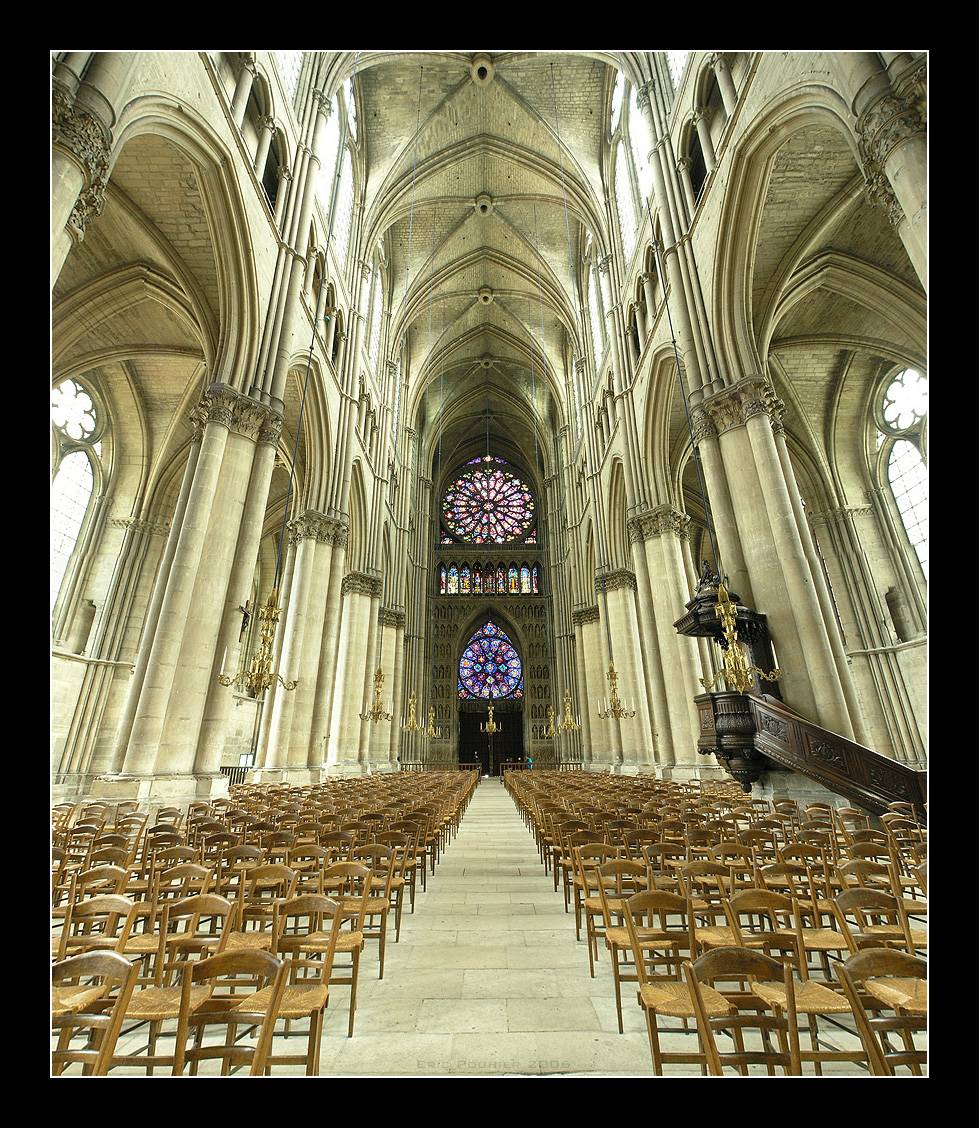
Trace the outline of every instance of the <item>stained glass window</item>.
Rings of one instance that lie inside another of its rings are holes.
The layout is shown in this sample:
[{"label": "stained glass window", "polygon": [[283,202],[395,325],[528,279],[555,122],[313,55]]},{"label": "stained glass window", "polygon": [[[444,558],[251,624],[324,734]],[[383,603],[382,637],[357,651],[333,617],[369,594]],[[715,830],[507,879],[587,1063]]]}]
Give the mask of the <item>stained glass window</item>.
[{"label": "stained glass window", "polygon": [[495,571],[492,565],[488,565],[487,568],[484,580],[484,593],[494,594],[496,589],[495,578]]},{"label": "stained glass window", "polygon": [[494,463],[506,465],[506,460],[498,456],[483,455],[485,456],[478,456],[467,461],[464,465],[475,465],[483,463]]},{"label": "stained glass window", "polygon": [[97,437],[101,424],[93,399],[80,383],[67,378],[57,385],[51,392],[51,419],[59,445],[57,468],[52,484],[50,586],[51,608],[54,608],[91,503],[95,487],[95,464],[101,453],[101,439]]},{"label": "stained glass window", "polygon": [[521,698],[523,694],[523,681],[521,661],[509,637],[491,621],[487,621],[471,638],[459,662],[458,694],[461,699],[484,699]]},{"label": "stained glass window", "polygon": [[440,594],[446,594],[447,574],[446,568],[443,564],[439,570],[439,580]]},{"label": "stained glass window", "polygon": [[517,566],[511,565],[508,570],[507,577],[507,589],[510,594],[519,594],[519,576]]},{"label": "stained glass window", "polygon": [[469,594],[471,590],[471,575],[468,565],[463,565],[460,571],[460,579],[459,588],[460,594]]},{"label": "stained glass window", "polygon": [[539,565],[534,565],[532,572],[532,591],[535,595],[539,593]]},{"label": "stained glass window", "polygon": [[535,502],[527,485],[501,465],[478,467],[462,473],[447,489],[442,502],[442,518],[449,531],[462,540],[478,544],[489,543],[501,544],[522,538],[535,521]]},{"label": "stained glass window", "polygon": [[888,478],[909,539],[917,555],[926,578],[928,574],[928,494],[927,469],[918,448],[911,442],[903,439],[894,443],[888,462]]},{"label": "stained glass window", "polygon": [[497,568],[496,577],[496,592],[503,595],[507,589],[505,568],[501,565]]},{"label": "stained glass window", "polygon": [[530,570],[527,565],[523,565],[520,570],[520,590],[521,594],[531,594],[531,583]]},{"label": "stained glass window", "polygon": [[529,544],[537,544],[537,532],[536,527],[525,539],[524,543]]},{"label": "stained glass window", "polygon": [[885,421],[892,430],[903,432],[917,424],[926,415],[928,404],[928,387],[926,378],[917,370],[909,368],[901,372],[890,384],[884,394],[882,413]]},{"label": "stained glass window", "polygon": [[448,570],[447,591],[448,594],[459,594],[459,576],[457,567],[453,563]]},{"label": "stained glass window", "polygon": [[483,579],[482,572],[479,566],[476,566],[473,571],[472,584],[473,593],[478,594],[482,594],[483,590]]}]

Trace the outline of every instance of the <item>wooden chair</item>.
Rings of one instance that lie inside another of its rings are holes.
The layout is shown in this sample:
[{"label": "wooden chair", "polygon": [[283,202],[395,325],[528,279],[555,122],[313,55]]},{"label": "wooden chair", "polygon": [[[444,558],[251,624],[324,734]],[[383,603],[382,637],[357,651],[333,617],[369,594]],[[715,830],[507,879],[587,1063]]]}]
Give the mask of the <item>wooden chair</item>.
[{"label": "wooden chair", "polygon": [[[786,1075],[801,1076],[801,1060],[795,1000],[795,986],[791,966],[747,948],[728,947],[711,950],[692,962],[684,961],[683,972],[694,1006],[698,1029],[709,1074],[722,1077],[724,1068],[735,1068],[742,1076],[749,1076],[750,1066],[763,1065],[770,1076],[779,1068]],[[718,982],[746,981],[781,982],[784,1002],[774,1003],[774,1016],[765,1012],[764,1005],[752,991],[719,992],[729,1007],[725,1013],[717,1014],[717,1005],[704,991],[705,986],[716,986]],[[721,1051],[716,1036],[726,1032],[734,1041],[734,1051]],[[745,1040],[745,1032],[757,1031],[760,1048],[749,1047]],[[773,1047],[771,1038],[774,1033],[778,1041],[778,1050]]]},{"label": "wooden chair", "polygon": [[225,949],[230,951],[244,949],[272,951],[274,936],[274,918],[277,905],[289,899],[294,895],[298,877],[296,871],[282,864],[264,864],[247,869],[239,886],[238,909],[238,929],[228,934]]},{"label": "wooden chair", "polygon": [[[57,1048],[52,1052],[52,1071],[56,1077],[62,1074],[70,1063],[81,1063],[84,1075],[103,1076],[109,1070],[128,1004],[136,982],[136,967],[116,952],[102,950],[73,956],[52,965],[52,1025],[58,1036]],[[71,1040],[82,1032],[88,1038],[84,1047],[71,1048]]]},{"label": "wooden chair", "polygon": [[[246,1066],[251,1077],[266,1074],[275,1023],[278,1017],[286,982],[286,967],[284,962],[267,952],[259,950],[240,950],[216,955],[199,961],[186,969],[183,983],[172,1073],[179,1076],[188,1062],[191,1075],[196,1075],[200,1061],[217,1060],[221,1062],[221,1077]],[[224,1043],[204,1045],[204,1031],[217,1026],[225,1031]],[[238,1027],[258,1027],[254,1045],[237,1037]],[[196,1005],[192,1002],[194,990],[206,993],[203,1001]],[[193,1047],[187,1048],[188,1034],[194,1032]],[[242,988],[254,985],[254,991],[242,995]]]},{"label": "wooden chair", "polygon": [[[318,1075],[324,1014],[328,1001],[336,948],[341,929],[342,911],[338,902],[317,894],[304,894],[278,905],[275,932],[275,954],[286,961],[286,984],[278,1005],[277,1018],[286,1020],[286,1037],[292,1020],[309,1020],[307,1047],[304,1055],[275,1055],[270,1051],[267,1061],[266,1073],[276,1064],[304,1064],[308,1075]],[[268,1004],[266,996],[272,994],[268,989],[250,998],[249,1010],[262,1012]]]},{"label": "wooden chair", "polygon": [[[905,953],[883,948],[870,948],[852,955],[835,969],[851,1007],[859,1035],[866,1051],[872,1075],[893,1077],[897,1068],[907,1066],[914,1075],[921,1075],[921,1066],[927,1063],[926,1049],[914,1046],[914,1034],[925,1035],[927,1027],[927,961]],[[900,1034],[902,1045],[898,1050],[889,1043],[888,1035]],[[890,1010],[892,1017],[885,1016]]]},{"label": "wooden chair", "polygon": [[596,872],[602,909],[603,928],[602,934],[611,957],[619,1032],[623,1034],[623,1024],[621,1000],[621,982],[637,982],[637,975],[632,957],[633,952],[632,939],[624,919],[629,913],[628,904],[631,897],[646,890],[646,868],[643,862],[614,859],[598,865]]},{"label": "wooden chair", "polygon": [[370,888],[372,893],[368,900],[362,929],[365,940],[377,940],[379,945],[379,979],[383,979],[388,915],[391,907],[392,887],[396,854],[394,848],[380,843],[372,843],[355,847],[351,852],[351,862],[368,865],[371,870]]},{"label": "wooden chair", "polygon": [[69,902],[60,936],[52,938],[57,945],[54,955],[59,961],[88,951],[116,949],[135,904],[130,898],[115,894],[101,894],[82,901]]},{"label": "wooden chair", "polygon": [[852,888],[845,891],[835,898],[835,902],[840,930],[846,938],[849,951],[852,955],[865,948],[901,948],[911,955],[927,946],[927,935],[923,930],[911,929],[901,903],[891,894],[878,889]]},{"label": "wooden chair", "polygon": [[[701,1049],[686,1052],[663,1051],[660,1040],[660,1034],[693,1033],[688,1024],[696,1018],[696,1008],[688,986],[682,976],[681,967],[691,950],[690,907],[687,899],[668,892],[652,891],[635,895],[627,901],[626,925],[631,943],[638,984],[637,999],[645,1014],[654,1074],[663,1076],[663,1064],[700,1064],[702,1072],[706,1072],[706,1057]],[[708,986],[703,991],[703,1005],[713,1015],[733,1014],[733,1007],[718,993]],[[682,1020],[682,1029],[659,1025],[666,1018]]]},{"label": "wooden chair", "polygon": [[370,879],[371,873],[369,867],[353,862],[341,862],[332,864],[324,873],[323,884],[325,894],[331,899],[340,903],[344,919],[350,922],[350,929],[342,929],[337,941],[336,954],[349,954],[351,958],[349,977],[338,974],[336,967],[330,981],[331,985],[349,986],[351,990],[348,1023],[348,1038],[353,1036],[360,957],[364,944],[364,929],[368,903],[371,895]]}]

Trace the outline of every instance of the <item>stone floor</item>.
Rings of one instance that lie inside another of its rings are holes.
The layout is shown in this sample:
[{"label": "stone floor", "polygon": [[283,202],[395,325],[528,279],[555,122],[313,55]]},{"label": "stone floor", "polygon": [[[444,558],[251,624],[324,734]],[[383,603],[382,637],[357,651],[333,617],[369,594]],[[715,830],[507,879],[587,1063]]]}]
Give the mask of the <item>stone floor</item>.
[{"label": "stone floor", "polygon": [[[376,946],[370,945],[362,961],[354,1038],[346,1038],[347,989],[333,988],[325,1023],[321,1057],[322,1075],[499,1075],[652,1076],[645,1020],[628,987],[623,993],[625,1034],[617,1033],[613,980],[606,952],[590,978],[585,944],[575,940],[574,919],[540,863],[534,842],[509,795],[496,779],[482,781],[464,817],[459,834],[447,850],[413,914],[404,913],[400,943],[388,945],[384,981],[377,981]],[[663,1049],[696,1050],[696,1034],[664,1036]],[[666,1066],[669,1074],[700,1075],[698,1066]],[[824,1073],[865,1073],[859,1066],[824,1066]],[[850,1036],[834,1033],[832,1041],[844,1049],[858,1045]],[[145,1040],[136,1032],[121,1044],[126,1051]],[[288,1052],[278,1037],[275,1052]],[[304,1072],[297,1067],[279,1072]]]}]

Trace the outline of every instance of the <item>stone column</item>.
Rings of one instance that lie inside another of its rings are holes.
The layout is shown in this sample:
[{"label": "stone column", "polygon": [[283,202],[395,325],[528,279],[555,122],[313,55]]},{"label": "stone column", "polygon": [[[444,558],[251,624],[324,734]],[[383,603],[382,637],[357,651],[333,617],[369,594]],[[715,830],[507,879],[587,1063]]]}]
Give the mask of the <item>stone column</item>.
[{"label": "stone column", "polygon": [[394,719],[391,726],[388,755],[389,770],[397,772],[401,725],[404,712],[404,683],[405,631],[406,617],[403,611],[388,609],[386,613],[393,633],[393,711]]},{"label": "stone column", "polygon": [[648,708],[652,726],[652,763],[658,766],[672,765],[674,761],[672,733],[650,585],[650,580],[644,547],[643,525],[640,520],[631,517],[627,523],[637,584],[637,600],[639,616],[639,637],[645,673]]},{"label": "stone column", "polygon": [[580,727],[580,743],[583,763],[590,762],[592,755],[592,744],[589,706],[590,702],[587,683],[585,651],[581,619],[574,617],[580,612],[573,612],[572,620],[576,627],[574,638],[575,642],[574,648],[576,676],[578,691],[578,700],[571,703],[577,705]]},{"label": "stone column", "polygon": [[315,679],[314,668],[304,664],[304,644],[307,628],[314,634],[315,626],[316,608],[310,606],[313,589],[320,586],[317,553],[320,525],[325,516],[314,511],[306,511],[289,524],[290,544],[295,546],[295,570],[289,602],[285,609],[285,621],[282,625],[282,656],[278,672],[285,681],[295,680],[299,683],[293,691],[277,691],[273,702],[265,767],[269,769],[305,769],[307,765],[307,749],[300,733],[298,743],[290,739],[300,686]]},{"label": "stone column", "polygon": [[690,157],[684,156],[677,160],[677,169],[680,175],[681,180],[688,208],[688,216],[692,217],[696,209],[697,202],[693,187],[690,173],[691,163]]},{"label": "stone column", "polygon": [[604,649],[601,638],[600,615],[598,605],[578,610],[573,616],[581,633],[584,656],[584,668],[585,680],[584,691],[586,703],[583,713],[587,710],[590,741],[590,763],[607,767],[612,763],[611,736],[609,722],[599,716],[599,700],[607,696],[607,685],[604,675],[606,664],[604,660]]},{"label": "stone column", "polygon": [[705,108],[699,106],[694,115],[694,121],[708,173],[712,172],[716,165],[716,156],[710,134]]},{"label": "stone column", "polygon": [[656,314],[656,308],[655,294],[652,280],[652,276],[648,273],[644,273],[638,277],[643,289],[646,305],[646,315],[648,324],[648,328],[651,328],[655,320]]},{"label": "stone column", "polygon": [[370,633],[371,598],[374,588],[374,578],[363,573],[351,572],[342,580],[341,591],[343,598],[334,689],[335,701],[332,712],[326,769],[331,775],[359,771],[360,713],[363,709],[364,663],[364,645]]},{"label": "stone column", "polygon": [[203,434],[202,429],[196,429],[190,449],[178,498],[167,539],[159,565],[151,597],[146,611],[133,671],[115,740],[112,758],[112,771],[117,772],[122,770],[145,677],[151,649],[168,583],[187,503],[194,480]]},{"label": "stone column", "polygon": [[[275,702],[280,693],[290,692],[281,688],[277,681],[273,681],[261,700],[261,713],[259,725],[259,734],[255,768],[264,770],[267,766],[271,723]],[[281,608],[287,608],[290,603],[296,560],[296,545],[290,544],[284,548],[285,557],[281,568],[277,590],[277,605]],[[272,671],[281,671],[284,634],[280,617],[273,641]],[[279,542],[277,531],[274,536],[277,547]]]},{"label": "stone column", "polygon": [[236,126],[241,129],[246,111],[248,99],[250,95],[256,73],[256,62],[254,52],[242,52],[242,66],[239,72],[231,105],[231,114]]},{"label": "stone column", "polygon": [[720,452],[717,427],[711,415],[700,406],[691,412],[693,436],[703,471],[718,554],[721,560],[712,562],[728,578],[731,590],[735,591],[747,605],[755,606],[750,580],[741,545],[732,497]]},{"label": "stone column", "polygon": [[714,71],[728,119],[732,117],[737,107],[738,96],[726,57],[720,53],[715,53],[710,56],[709,63]]},{"label": "stone column", "polygon": [[336,670],[341,601],[341,587],[344,574],[347,538],[347,522],[335,520],[330,541],[332,548],[328,571],[329,579],[320,645],[320,653],[310,737],[310,767],[323,769],[327,762],[327,739],[330,731],[331,719],[337,701],[334,675]]},{"label": "stone column", "polygon": [[225,385],[213,385],[205,394],[194,415],[195,424],[204,428],[201,446],[183,520],[171,535],[178,538],[155,633],[144,641],[150,649],[123,768],[126,775],[145,776],[167,772],[169,766],[158,756],[166,711],[190,609],[195,584],[229,433],[236,393]]},{"label": "stone column", "polygon": [[924,60],[892,90],[872,103],[860,116],[857,123],[860,155],[871,201],[883,210],[893,225],[897,227],[922,286],[927,290],[927,201],[926,70]]},{"label": "stone column", "polygon": [[[249,399],[243,399],[238,413],[241,426],[245,426],[249,415],[257,444],[252,463],[251,476],[242,516],[235,559],[229,579],[223,619],[216,647],[219,671],[234,676],[241,667],[240,642],[242,619],[241,611],[251,591],[267,505],[276,446],[282,425],[281,417]],[[222,686],[214,676],[212,680],[202,722],[195,774],[209,774],[219,770],[224,747],[225,733],[236,688]],[[224,671],[219,670],[225,653],[227,657]],[[257,617],[259,607],[251,607],[249,612]]]},{"label": "stone column", "polygon": [[622,741],[623,765],[634,769],[654,763],[652,751],[652,730],[645,690],[646,680],[639,643],[637,613],[635,595],[637,585],[635,574],[624,568],[606,574],[604,582],[608,598],[611,634],[616,644],[614,658],[617,666],[619,697],[635,711],[635,717],[622,719],[619,723]]},{"label": "stone column", "polygon": [[647,339],[648,331],[647,321],[644,309],[640,302],[633,303],[636,314],[636,322],[639,335],[639,351],[640,355]]},{"label": "stone column", "polygon": [[219,671],[222,653],[217,649],[226,603],[256,449],[255,436],[267,412],[240,395],[234,399],[222,463],[205,536],[201,545],[194,584],[169,697],[165,722],[160,737],[158,764],[167,764],[167,770],[182,775],[193,775],[196,762],[200,759],[198,746],[207,698]]},{"label": "stone column", "polygon": [[[378,644],[378,614],[380,609],[381,581],[375,576],[371,576],[373,583],[371,591],[367,625],[366,647],[359,661],[355,656],[354,661],[362,671],[361,705],[357,710],[358,715],[363,708],[370,709],[373,703],[374,689],[373,681],[376,669],[382,665],[382,658]],[[357,742],[357,762],[360,773],[368,774],[370,770],[369,755],[371,729],[376,725],[386,723],[360,719],[360,727]],[[388,690],[388,683],[386,679],[382,694],[382,704],[387,712],[386,698]]]},{"label": "stone column", "polygon": [[288,186],[292,179],[292,174],[288,166],[283,163],[279,169],[279,177],[275,203],[274,220],[276,227],[281,231],[288,195]]},{"label": "stone column", "polygon": [[52,113],[53,141],[51,171],[52,189],[51,230],[51,284],[53,288],[72,246],[83,239],[87,223],[101,214],[108,180],[111,145],[111,122],[107,124],[97,116],[80,108],[75,99],[59,84],[55,82],[52,93]]},{"label": "stone column", "polygon": [[276,121],[270,116],[264,116],[261,121],[261,129],[257,148],[254,159],[254,169],[260,180],[263,175],[271,143],[276,129]]}]

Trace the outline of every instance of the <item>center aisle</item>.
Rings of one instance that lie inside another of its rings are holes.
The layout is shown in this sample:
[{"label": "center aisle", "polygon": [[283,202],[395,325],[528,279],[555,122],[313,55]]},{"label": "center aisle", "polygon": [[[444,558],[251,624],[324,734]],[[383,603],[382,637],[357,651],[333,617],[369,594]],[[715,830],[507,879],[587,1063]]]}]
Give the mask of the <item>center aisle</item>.
[{"label": "center aisle", "polygon": [[443,855],[425,894],[419,893],[414,916],[404,911],[400,944],[394,944],[391,920],[384,981],[377,981],[376,946],[369,946],[362,962],[354,1038],[345,1038],[347,993],[334,987],[326,1017],[321,1062],[322,1074],[481,1075],[550,1074],[650,1076],[651,1066],[644,1018],[624,988],[626,1034],[617,1034],[613,982],[606,952],[590,979],[586,947],[575,940],[574,919],[540,863],[533,838],[499,779],[482,780],[461,823],[460,832]]}]

